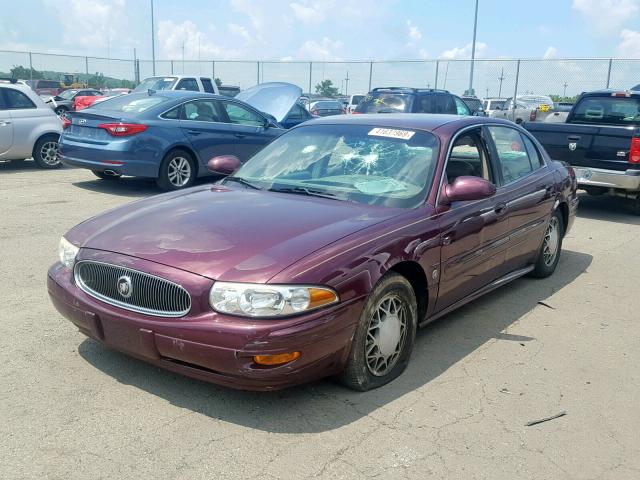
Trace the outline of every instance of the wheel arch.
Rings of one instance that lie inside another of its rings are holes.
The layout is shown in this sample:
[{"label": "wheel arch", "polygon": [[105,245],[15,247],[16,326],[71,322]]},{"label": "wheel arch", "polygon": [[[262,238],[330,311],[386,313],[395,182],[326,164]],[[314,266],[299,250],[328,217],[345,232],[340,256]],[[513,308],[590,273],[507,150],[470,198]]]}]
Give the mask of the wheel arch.
[{"label": "wheel arch", "polygon": [[563,233],[562,231],[563,236],[564,236],[566,232],[569,219],[569,209],[568,205],[566,201],[562,201],[558,206],[558,209],[561,214],[563,223]]},{"label": "wheel arch", "polygon": [[162,159],[158,166],[158,176],[160,173],[160,169],[165,159],[173,152],[179,150],[185,151],[187,153],[191,156],[195,164],[196,172],[196,176],[199,176],[201,167],[199,157],[193,149],[193,148],[185,144],[174,144],[168,148],[162,157]]},{"label": "wheel arch", "polygon": [[429,297],[428,282],[426,273],[422,267],[418,262],[410,260],[405,260],[397,263],[390,267],[387,272],[394,272],[399,274],[406,278],[413,288],[417,303],[418,325],[426,318],[429,301]]},{"label": "wheel arch", "polygon": [[45,131],[38,134],[33,143],[32,150],[31,154],[34,155],[36,154],[36,147],[40,141],[49,136],[56,136],[58,141],[59,141],[61,135],[59,132],[53,131]]}]

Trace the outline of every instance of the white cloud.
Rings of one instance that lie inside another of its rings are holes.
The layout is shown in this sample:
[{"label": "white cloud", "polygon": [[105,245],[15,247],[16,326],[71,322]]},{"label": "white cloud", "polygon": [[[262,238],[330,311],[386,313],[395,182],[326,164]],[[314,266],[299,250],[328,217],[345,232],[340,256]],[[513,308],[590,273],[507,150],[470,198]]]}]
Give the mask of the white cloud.
[{"label": "white cloud", "polygon": [[160,58],[181,59],[184,46],[184,56],[186,60],[207,59],[237,59],[242,57],[245,52],[239,49],[235,49],[223,48],[210,40],[208,36],[197,28],[196,24],[188,20],[178,24],[170,20],[163,20],[158,23],[157,40],[160,54]]},{"label": "white cloud", "polygon": [[412,42],[417,42],[421,40],[422,36],[421,32],[418,27],[412,24],[411,20],[407,20],[408,34],[409,40]]},{"label": "white cloud", "polygon": [[421,59],[429,59],[430,56],[429,56],[428,52],[424,49],[420,49],[419,52],[418,52]]},{"label": "white cloud", "polygon": [[543,56],[543,59],[551,59],[556,58],[557,54],[557,48],[553,46],[549,46],[546,50]]},{"label": "white cloud", "polygon": [[300,48],[298,53],[299,53],[300,58],[307,60],[318,60],[337,61],[341,60],[339,53],[343,46],[342,42],[332,40],[328,37],[323,37],[322,41],[318,42],[311,40],[306,41]]},{"label": "white cloud", "polygon": [[640,0],[573,0],[572,8],[580,13],[584,18],[589,26],[593,26],[601,33],[610,33],[621,27],[625,23],[637,15],[640,10]]},{"label": "white cloud", "polygon": [[293,61],[293,57],[291,56],[284,56],[286,57],[281,57],[280,60],[282,62],[289,62]]},{"label": "white cloud", "polygon": [[251,41],[252,37],[244,26],[234,23],[229,23],[228,25],[229,31],[233,34],[240,36],[246,40],[247,41]]},{"label": "white cloud", "polygon": [[294,16],[303,23],[318,23],[324,21],[329,10],[333,6],[333,2],[324,0],[326,1],[308,2],[301,3],[299,2],[293,2],[288,5],[293,11]]},{"label": "white cloud", "polygon": [[[449,50],[446,50],[441,54],[441,58],[447,60],[466,59],[470,59],[472,50],[472,44],[470,43],[462,47],[455,47]],[[483,56],[487,49],[487,44],[482,42],[476,42],[476,46],[475,55],[477,59]]]},{"label": "white cloud", "polygon": [[618,45],[617,50],[622,57],[633,58],[640,58],[640,32],[625,29],[620,32],[621,43]]}]

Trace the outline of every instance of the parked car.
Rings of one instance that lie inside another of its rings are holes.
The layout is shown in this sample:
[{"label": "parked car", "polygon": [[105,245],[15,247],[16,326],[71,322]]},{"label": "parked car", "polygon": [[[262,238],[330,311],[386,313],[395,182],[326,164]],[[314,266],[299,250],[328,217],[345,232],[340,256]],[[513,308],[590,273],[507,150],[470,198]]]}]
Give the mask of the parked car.
[{"label": "parked car", "polygon": [[[287,129],[316,117],[308,112],[300,102],[301,96],[291,105],[291,96],[280,93],[284,90],[293,92],[302,90],[289,83],[279,82],[265,82],[249,88],[237,94],[235,98],[247,103],[260,111],[274,122]],[[274,111],[280,112],[278,118],[270,113]],[[285,111],[288,107],[289,111]]]},{"label": "parked car", "polygon": [[105,90],[101,96],[87,96],[75,95],[72,108],[73,111],[79,111],[89,107],[94,104],[105,100],[112,97],[127,94],[132,91],[129,89],[117,88],[115,89]]},{"label": "parked car", "polygon": [[58,81],[53,80],[37,79],[32,80],[27,80],[26,82],[38,95],[55,96],[60,94],[64,89],[63,85]]},{"label": "parked car", "polygon": [[123,175],[154,178],[161,189],[172,190],[190,186],[198,176],[210,175],[205,166],[212,156],[230,152],[245,161],[274,138],[284,132],[283,128],[257,109],[270,109],[269,114],[278,121],[284,118],[301,94],[300,88],[290,84],[279,84],[279,88],[255,89],[247,103],[232,98],[198,92],[148,91],[115,97],[96,104],[80,112],[68,113],[67,124],[61,138],[61,156],[63,163],[92,170],[100,179],[116,179]]},{"label": "parked car", "polygon": [[235,97],[242,90],[237,86],[223,85],[219,87],[218,86],[219,94],[222,95],[231,97]]},{"label": "parked car", "polygon": [[50,97],[44,101],[57,115],[63,115],[73,110],[74,100],[76,96],[95,96],[99,97],[103,96],[102,92],[99,90],[91,88],[85,89],[71,89],[65,90],[58,95]]},{"label": "parked car", "polygon": [[338,100],[326,100],[324,99],[322,100],[313,101],[310,105],[309,110],[311,114],[320,117],[336,115],[340,115],[344,113],[344,109],[342,103]]},{"label": "parked car", "polygon": [[161,90],[183,90],[219,94],[218,88],[215,82],[212,78],[208,77],[192,75],[172,75],[168,76],[164,76],[150,77],[143,80],[136,88],[132,90],[132,93],[144,92],[150,90],[160,91]]},{"label": "parked car", "polygon": [[640,215],[640,91],[623,91],[602,90],[581,94],[564,123],[525,123],[525,128],[533,134],[554,159],[561,160],[575,167],[578,184],[590,194],[595,195],[607,194],[626,197],[632,201],[635,212]]},{"label": "parked car", "polygon": [[272,390],[336,374],[349,387],[364,391],[384,385],[400,375],[409,362],[417,328],[525,274],[546,278],[554,272],[561,254],[562,240],[573,224],[577,204],[576,187],[570,168],[551,160],[532,136],[511,122],[485,118],[426,115],[347,115],[317,120],[288,130],[243,165],[230,155],[211,159],[209,169],[231,175],[214,186],[204,185],[177,194],[151,197],[86,220],[65,234],[60,243],[60,259],[48,271],[48,292],[57,310],[91,338],[168,370],[236,388]]},{"label": "parked car", "polygon": [[58,140],[63,127],[60,119],[42,100],[30,87],[18,83],[14,82],[0,82],[0,161],[7,160],[19,160],[33,157],[38,167],[48,169],[61,167],[58,155]]},{"label": "parked car", "polygon": [[482,101],[475,96],[471,96],[463,95],[461,98],[473,114],[477,116],[487,116]]},{"label": "parked car", "polygon": [[508,98],[501,110],[494,110],[490,116],[497,118],[503,118],[514,122],[520,124],[525,121],[544,121],[546,117],[554,112],[554,103],[550,97],[538,95],[518,95],[514,103],[513,98]]},{"label": "parked car", "polygon": [[374,88],[358,106],[353,113],[361,114],[368,113],[421,113],[467,115],[473,114],[461,98],[445,90],[393,87]]},{"label": "parked car", "polygon": [[492,113],[496,110],[502,110],[506,101],[506,98],[485,98],[483,101],[483,108],[488,116],[492,116]]},{"label": "parked car", "polygon": [[353,113],[353,112],[359,104],[363,101],[366,96],[365,94],[354,94],[349,97],[349,99],[347,107],[347,113]]}]

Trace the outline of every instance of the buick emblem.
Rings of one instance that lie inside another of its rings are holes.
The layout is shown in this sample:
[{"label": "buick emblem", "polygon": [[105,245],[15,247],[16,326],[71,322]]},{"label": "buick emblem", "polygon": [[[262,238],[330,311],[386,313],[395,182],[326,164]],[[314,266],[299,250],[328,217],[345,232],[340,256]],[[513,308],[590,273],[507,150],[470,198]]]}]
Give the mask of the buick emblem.
[{"label": "buick emblem", "polygon": [[79,125],[83,125],[87,123],[85,122],[88,120],[84,119],[80,119],[78,122]]},{"label": "buick emblem", "polygon": [[570,151],[575,151],[577,147],[577,143],[575,142],[570,142],[568,146]]},{"label": "buick emblem", "polygon": [[118,293],[124,298],[128,298],[132,296],[133,290],[132,284],[131,280],[129,276],[124,275],[119,277],[117,281],[117,287]]}]

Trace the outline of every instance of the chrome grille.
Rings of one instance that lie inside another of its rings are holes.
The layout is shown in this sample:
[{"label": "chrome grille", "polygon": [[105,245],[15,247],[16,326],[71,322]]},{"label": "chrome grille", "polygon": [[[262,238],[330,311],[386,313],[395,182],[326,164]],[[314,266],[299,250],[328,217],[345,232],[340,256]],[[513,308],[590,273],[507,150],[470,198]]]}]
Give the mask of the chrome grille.
[{"label": "chrome grille", "polygon": [[[191,299],[189,293],[181,286],[162,278],[127,268],[99,262],[89,261],[79,261],[74,268],[76,282],[83,291],[92,296],[109,304],[132,311],[154,316],[177,317],[185,315],[191,308]],[[118,283],[125,277],[130,281],[131,290],[126,297],[118,290]]]}]

